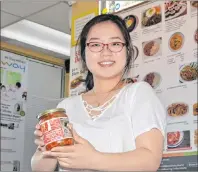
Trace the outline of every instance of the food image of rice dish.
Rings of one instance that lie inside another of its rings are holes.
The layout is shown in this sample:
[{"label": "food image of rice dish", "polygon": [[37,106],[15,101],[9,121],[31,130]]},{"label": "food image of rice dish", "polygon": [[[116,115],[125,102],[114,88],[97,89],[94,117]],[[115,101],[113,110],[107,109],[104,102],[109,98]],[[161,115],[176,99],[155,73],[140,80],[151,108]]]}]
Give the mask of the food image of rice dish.
[{"label": "food image of rice dish", "polygon": [[126,24],[128,31],[131,32],[137,27],[138,23],[138,18],[137,17],[133,15],[130,15],[126,17],[125,16],[124,20]]},{"label": "food image of rice dish", "polygon": [[148,74],[144,77],[144,81],[150,84],[153,89],[154,87],[154,89],[158,87],[161,81],[161,77],[158,73],[154,72],[152,72]]},{"label": "food image of rice dish", "polygon": [[174,33],[170,38],[169,43],[169,48],[173,51],[177,51],[181,49],[184,43],[184,35],[182,33],[178,32]]},{"label": "food image of rice dish", "polygon": [[151,41],[145,44],[144,48],[143,46],[143,51],[146,56],[155,56],[153,55],[157,54],[158,50],[159,52],[160,46],[159,41],[154,40],[152,41]]},{"label": "food image of rice dish", "polygon": [[168,1],[164,3],[165,7],[165,16],[166,20],[168,20],[184,15],[187,13],[187,5],[186,1]]},{"label": "food image of rice dish", "polygon": [[[197,80],[198,76],[198,67],[197,62],[192,62],[192,63],[185,65],[184,65],[180,71],[180,76],[183,81],[192,81]],[[181,79],[180,82],[182,82]]]},{"label": "food image of rice dish", "polygon": [[168,115],[172,117],[182,116],[186,114],[187,114],[188,110],[188,105],[184,103],[175,103],[171,104],[169,107],[168,105],[167,111]]},{"label": "food image of rice dish", "polygon": [[146,27],[154,25],[160,23],[162,19],[161,11],[161,7],[159,6],[154,7],[150,8],[143,13],[142,20],[142,26]]}]

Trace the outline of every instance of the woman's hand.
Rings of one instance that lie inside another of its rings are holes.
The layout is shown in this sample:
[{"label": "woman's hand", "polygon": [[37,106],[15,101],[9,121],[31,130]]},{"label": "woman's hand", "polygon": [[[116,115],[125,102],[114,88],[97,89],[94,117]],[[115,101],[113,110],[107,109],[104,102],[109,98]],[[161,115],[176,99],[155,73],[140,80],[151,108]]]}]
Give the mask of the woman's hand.
[{"label": "woman's hand", "polygon": [[35,128],[37,129],[34,131],[35,138],[36,137],[34,142],[36,142],[34,143],[38,146],[38,150],[41,151],[45,151],[44,143],[43,138],[43,134],[40,129],[40,125],[38,123]]},{"label": "woman's hand", "polygon": [[72,129],[73,135],[74,141],[75,139],[75,144],[70,146],[66,146],[58,147],[53,148],[52,150],[47,152],[43,152],[44,155],[56,157],[61,167],[66,168],[85,169],[94,169],[94,163],[98,158],[99,152],[95,150],[95,149],[88,141],[81,137]]}]

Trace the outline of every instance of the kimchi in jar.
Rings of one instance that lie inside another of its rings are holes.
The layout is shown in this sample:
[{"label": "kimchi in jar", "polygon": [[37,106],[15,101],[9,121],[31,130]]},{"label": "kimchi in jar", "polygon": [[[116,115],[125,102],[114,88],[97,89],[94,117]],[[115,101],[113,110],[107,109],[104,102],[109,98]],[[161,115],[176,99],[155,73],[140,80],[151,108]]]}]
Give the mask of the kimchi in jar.
[{"label": "kimchi in jar", "polygon": [[46,150],[48,151],[55,147],[60,146],[72,145],[74,143],[71,131],[70,130],[67,125],[68,125],[69,121],[68,117],[66,113],[65,109],[59,108],[55,109],[48,110],[38,115],[39,123],[39,124],[41,128],[41,132],[43,133],[43,138]]}]

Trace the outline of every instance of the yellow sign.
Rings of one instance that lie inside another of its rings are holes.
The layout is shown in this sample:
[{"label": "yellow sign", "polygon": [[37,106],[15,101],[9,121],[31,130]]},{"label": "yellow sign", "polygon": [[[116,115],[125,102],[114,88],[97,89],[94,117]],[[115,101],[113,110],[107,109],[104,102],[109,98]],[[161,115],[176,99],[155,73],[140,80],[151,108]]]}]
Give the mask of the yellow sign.
[{"label": "yellow sign", "polygon": [[94,0],[96,1],[77,1],[77,3],[73,4],[72,9],[71,34],[71,47],[76,46],[77,41],[80,34],[85,24],[95,16],[97,16],[99,13],[99,5],[98,1]]}]

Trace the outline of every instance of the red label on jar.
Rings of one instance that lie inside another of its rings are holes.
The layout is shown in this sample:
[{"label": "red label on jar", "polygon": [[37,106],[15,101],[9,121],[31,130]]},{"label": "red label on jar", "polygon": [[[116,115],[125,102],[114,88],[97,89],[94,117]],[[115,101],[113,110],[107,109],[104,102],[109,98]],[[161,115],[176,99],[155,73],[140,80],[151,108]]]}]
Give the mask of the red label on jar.
[{"label": "red label on jar", "polygon": [[70,131],[67,126],[67,125],[69,122],[67,117],[62,117],[58,118],[53,118],[42,123],[40,123],[41,129],[42,133],[43,131],[43,136],[44,144],[46,145],[52,142],[64,139],[65,138],[72,138],[72,135]]}]

